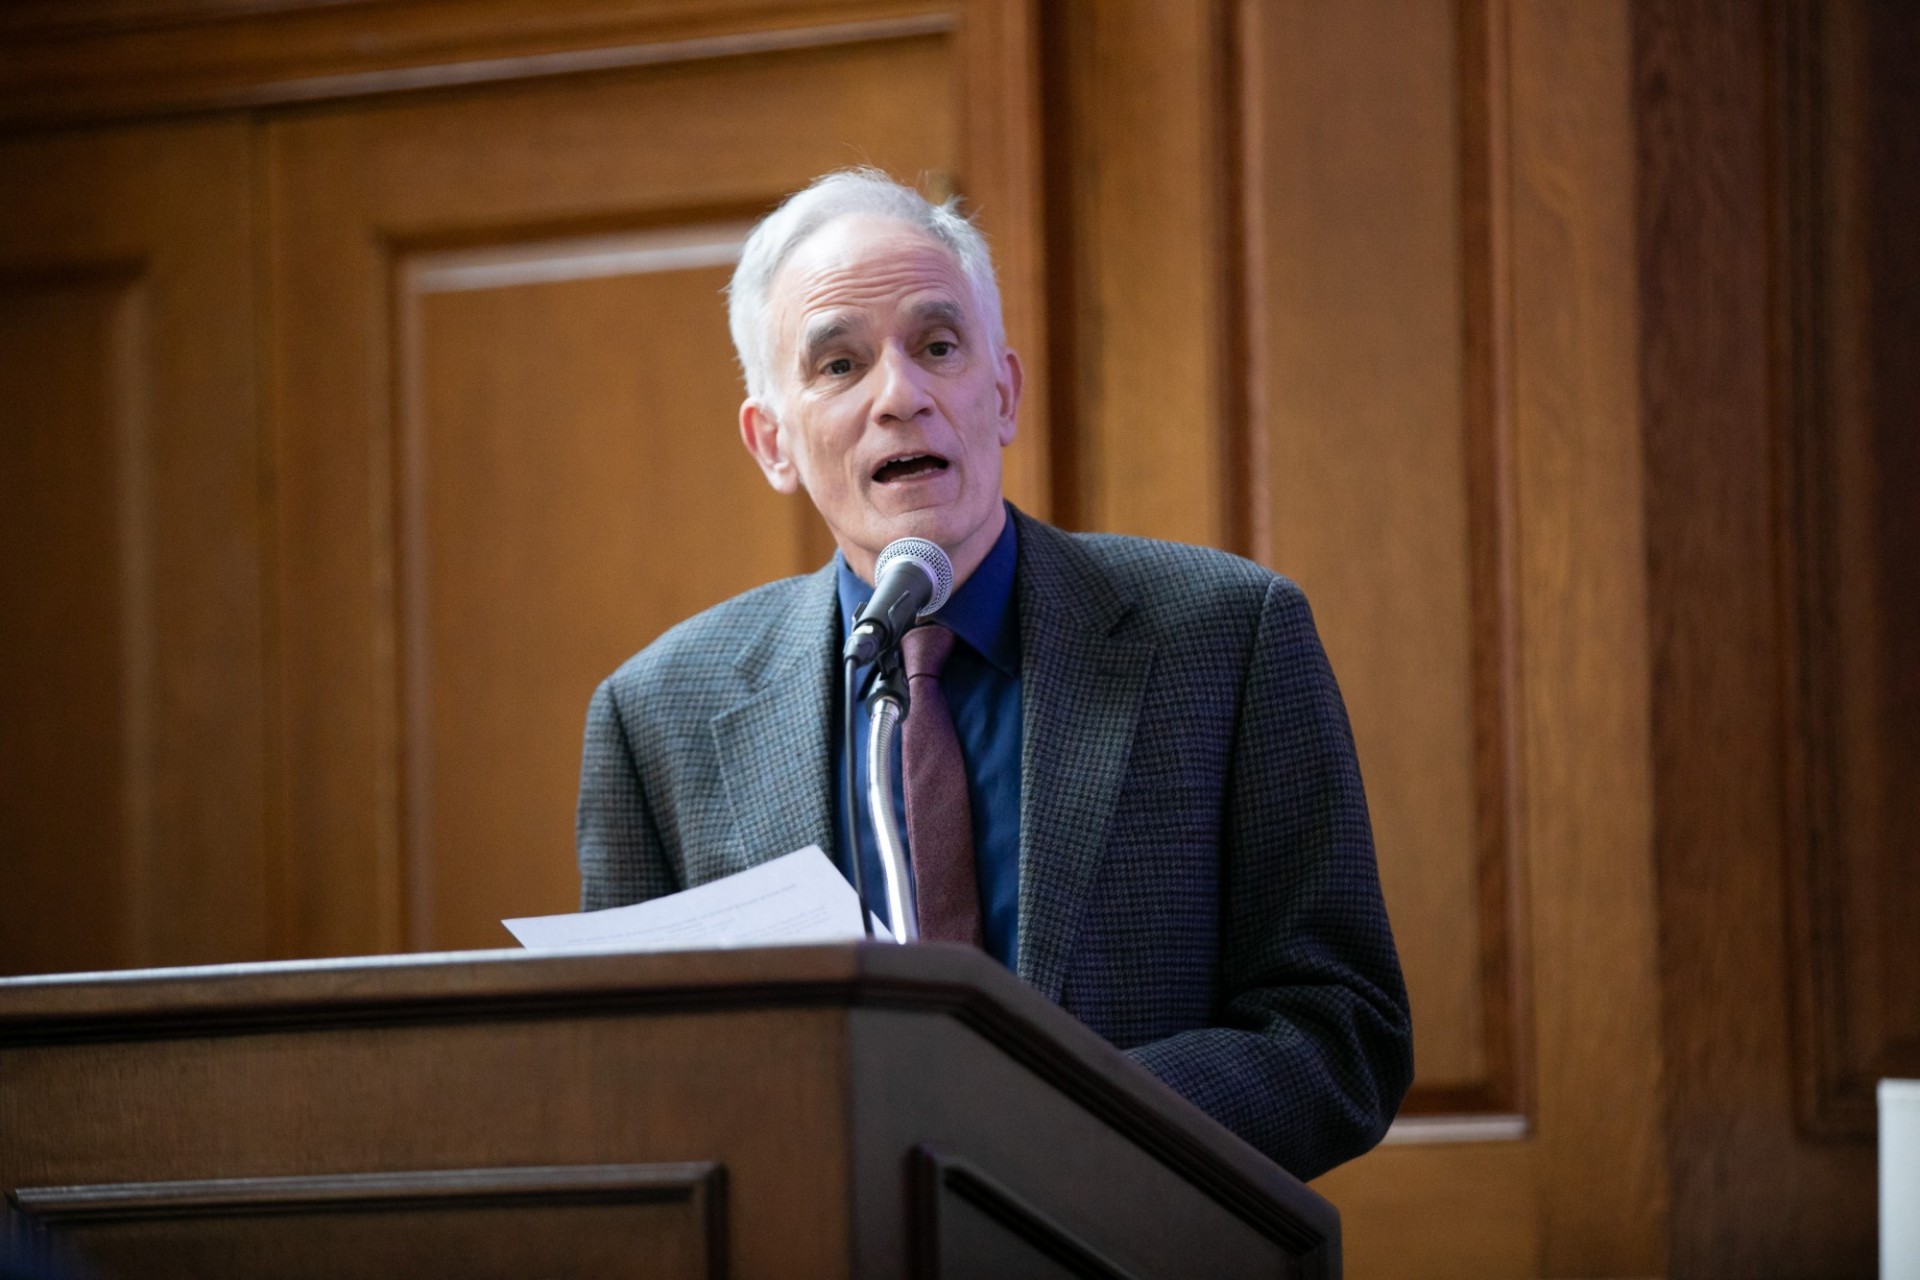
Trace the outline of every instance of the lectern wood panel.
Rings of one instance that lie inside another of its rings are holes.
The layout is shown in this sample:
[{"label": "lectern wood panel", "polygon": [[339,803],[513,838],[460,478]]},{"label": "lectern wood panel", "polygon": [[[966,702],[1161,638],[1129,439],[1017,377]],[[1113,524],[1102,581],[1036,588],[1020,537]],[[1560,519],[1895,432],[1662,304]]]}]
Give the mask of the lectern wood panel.
[{"label": "lectern wood panel", "polygon": [[21,1189],[13,1194],[32,1232],[104,1276],[137,1276],[145,1280],[272,1275],[278,1280],[337,1280],[354,1276],[455,1280],[540,1276],[545,1280],[716,1279],[727,1275],[724,1169],[703,1163],[679,1165],[596,1165],[514,1169],[432,1170],[404,1173]]}]

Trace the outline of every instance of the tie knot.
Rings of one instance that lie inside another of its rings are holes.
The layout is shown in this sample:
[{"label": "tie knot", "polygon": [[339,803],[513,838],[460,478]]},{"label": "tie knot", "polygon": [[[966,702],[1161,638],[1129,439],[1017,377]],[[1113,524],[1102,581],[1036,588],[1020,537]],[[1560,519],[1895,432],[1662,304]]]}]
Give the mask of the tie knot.
[{"label": "tie knot", "polygon": [[955,636],[951,630],[937,622],[911,627],[901,639],[906,671],[909,681],[923,676],[938,678],[951,651]]}]

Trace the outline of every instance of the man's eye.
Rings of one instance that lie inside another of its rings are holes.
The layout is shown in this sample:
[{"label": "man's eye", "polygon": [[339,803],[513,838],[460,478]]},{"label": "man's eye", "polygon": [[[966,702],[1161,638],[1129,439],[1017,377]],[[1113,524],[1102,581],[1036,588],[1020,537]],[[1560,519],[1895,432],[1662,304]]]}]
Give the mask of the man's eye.
[{"label": "man's eye", "polygon": [[853,366],[851,358],[841,357],[828,362],[823,369],[828,375],[837,377],[846,375],[852,372]]},{"label": "man's eye", "polygon": [[951,355],[957,348],[957,344],[953,342],[944,340],[938,340],[929,344],[926,349],[929,356],[938,359],[943,359]]}]

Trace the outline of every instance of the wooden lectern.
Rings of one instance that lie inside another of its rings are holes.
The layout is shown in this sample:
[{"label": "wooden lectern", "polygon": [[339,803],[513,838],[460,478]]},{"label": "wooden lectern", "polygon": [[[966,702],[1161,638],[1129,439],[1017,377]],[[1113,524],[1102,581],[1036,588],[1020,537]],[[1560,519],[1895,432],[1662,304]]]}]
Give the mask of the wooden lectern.
[{"label": "wooden lectern", "polygon": [[492,952],[0,980],[0,1175],[11,1233],[71,1251],[98,1277],[477,1278],[756,1277],[1338,1276],[1338,1215],[1332,1207],[979,952],[945,946],[847,945],[729,952],[577,956]]}]

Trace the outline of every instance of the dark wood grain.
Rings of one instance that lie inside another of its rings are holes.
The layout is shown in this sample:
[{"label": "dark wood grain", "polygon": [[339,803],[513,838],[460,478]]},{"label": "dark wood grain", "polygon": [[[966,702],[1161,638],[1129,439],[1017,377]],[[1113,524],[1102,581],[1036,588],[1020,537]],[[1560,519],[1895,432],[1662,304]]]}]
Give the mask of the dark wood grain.
[{"label": "dark wood grain", "polygon": [[1883,1022],[1911,926],[1885,926],[1913,848],[1889,841],[1876,763],[1911,750],[1911,731],[1856,710],[1899,695],[1885,646],[1911,643],[1862,582],[1878,575],[1890,601],[1912,568],[1861,526],[1869,511],[1912,529],[1913,471],[1894,466],[1884,441],[1912,438],[1910,413],[1896,426],[1860,394],[1875,375],[1868,336],[1910,314],[1916,281],[1869,232],[1876,184],[1912,194],[1911,172],[1878,169],[1917,123],[1863,112],[1878,50],[1911,46],[1917,22],[1910,6],[1644,3],[1636,8],[1640,258],[1656,808],[1669,1157],[1674,1208],[1669,1271],[1676,1277],[1761,1274],[1785,1277],[1872,1274],[1874,1181],[1863,1072],[1897,1065]]}]

